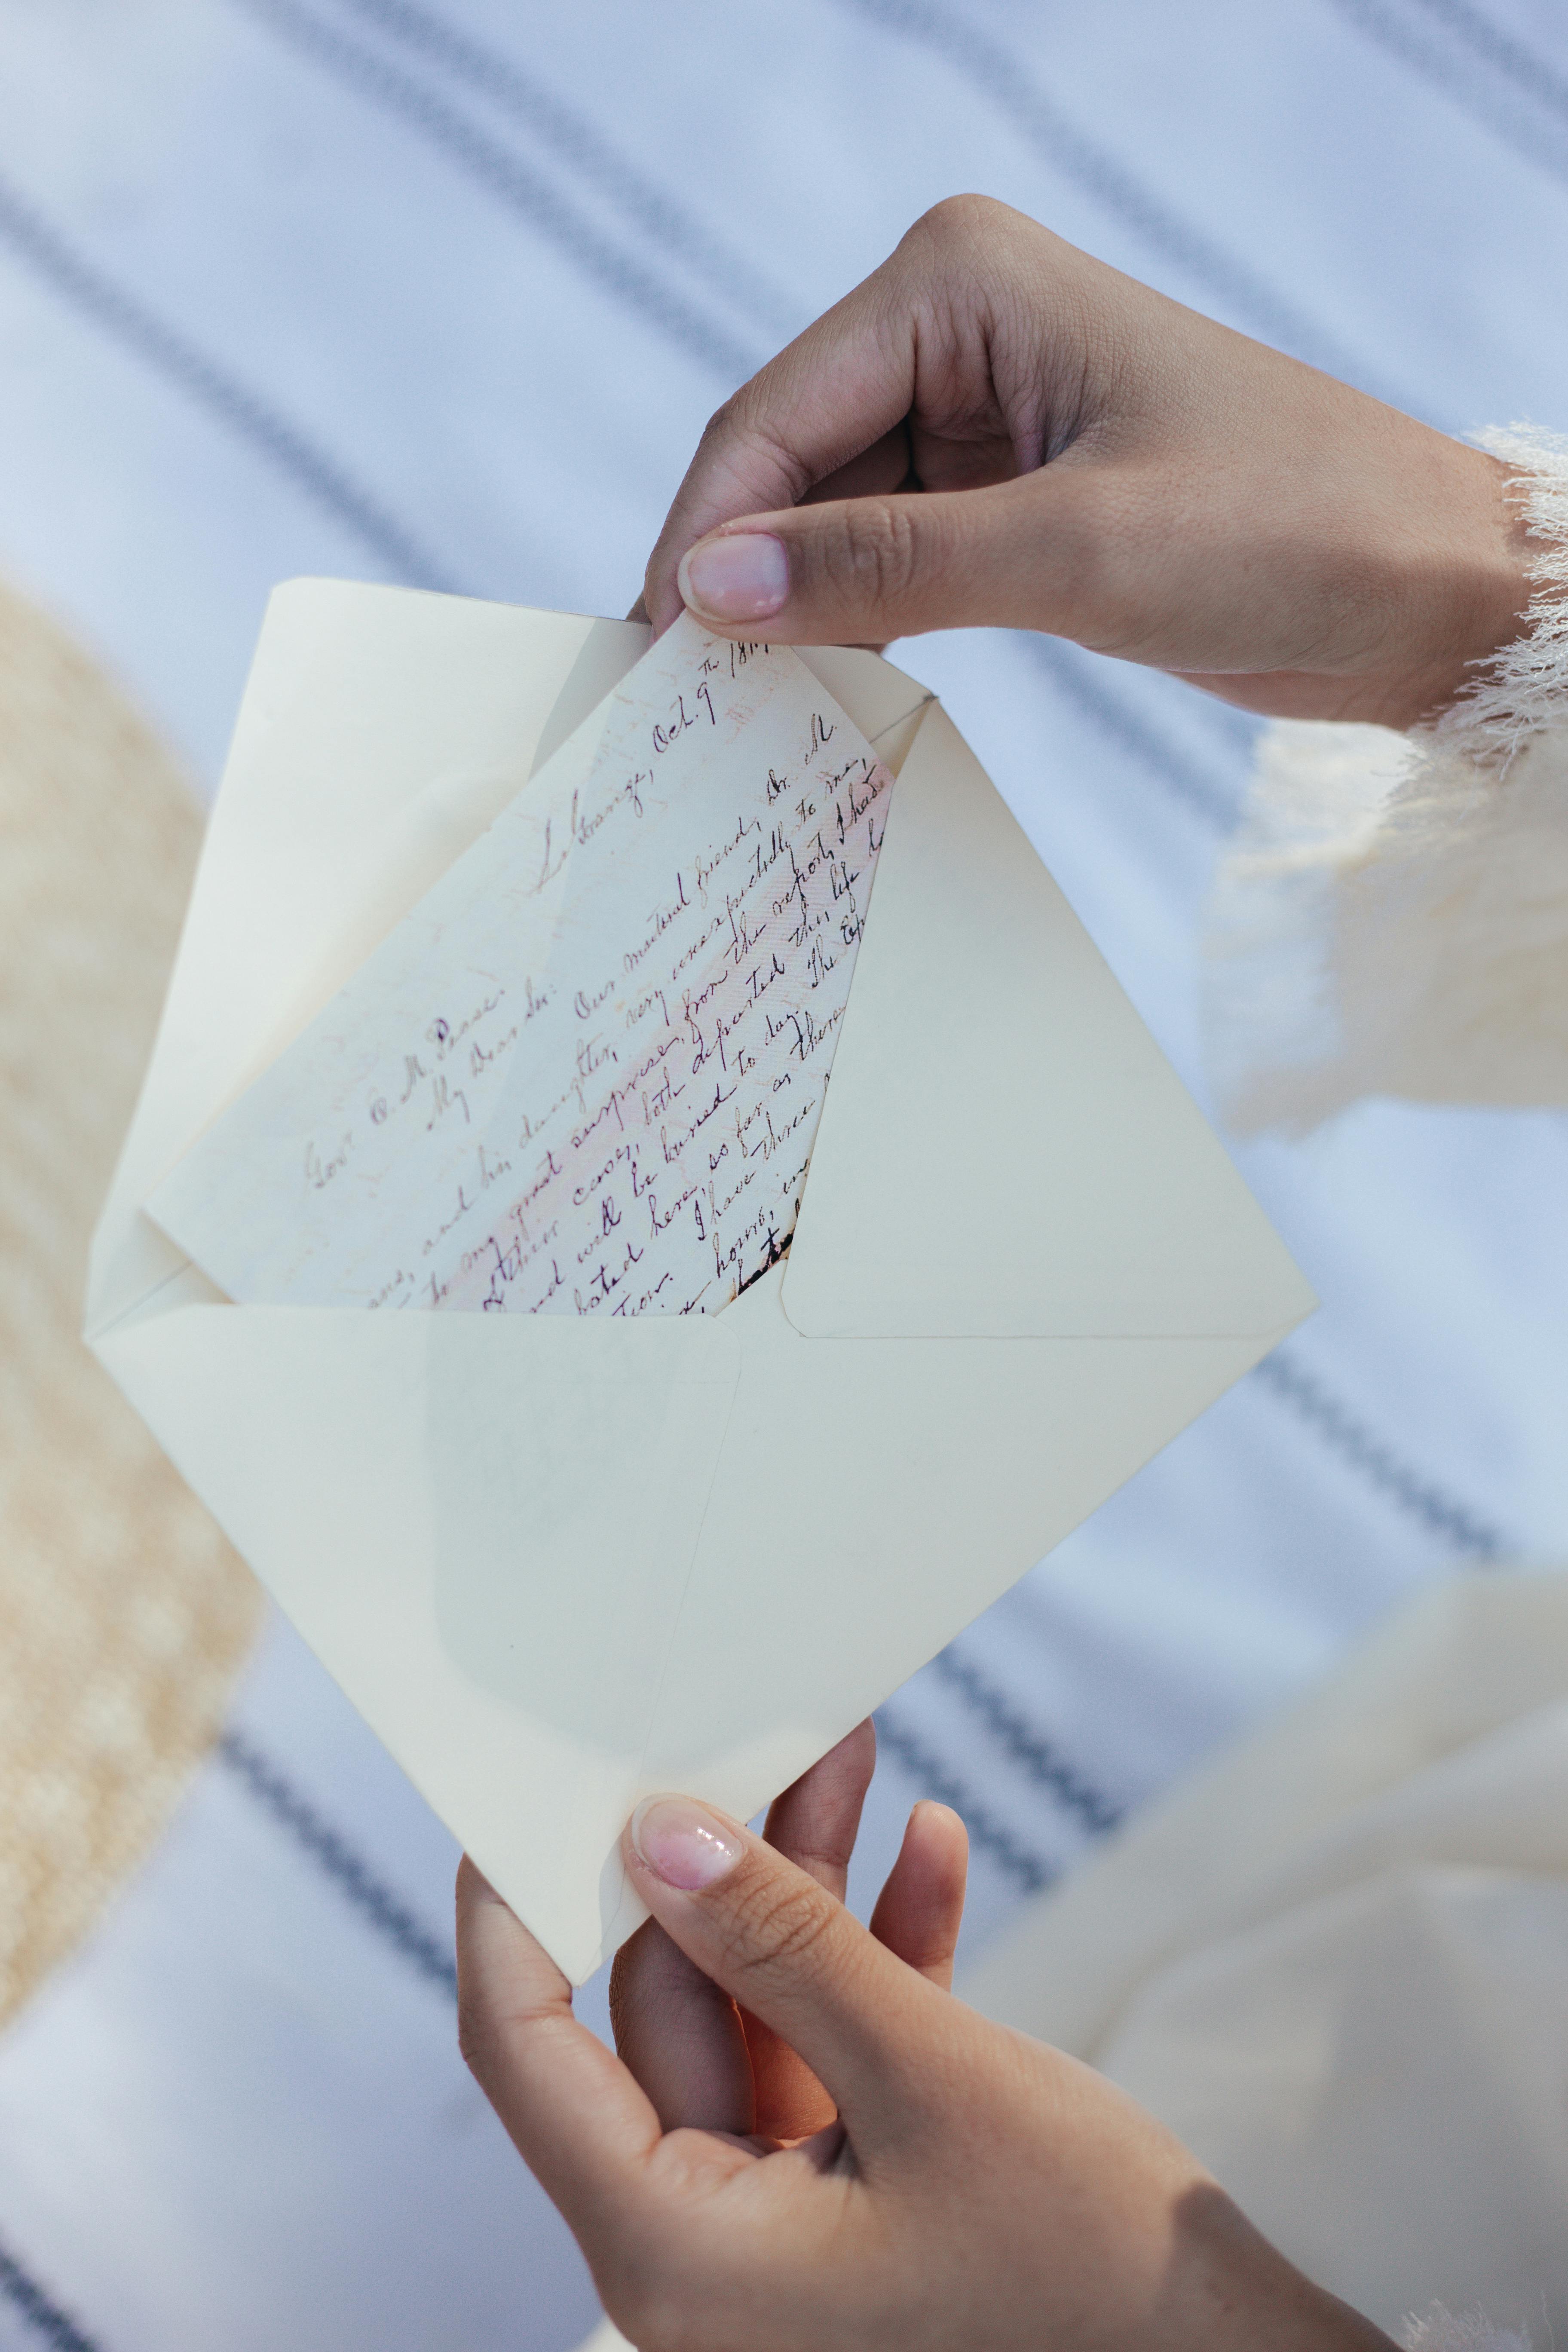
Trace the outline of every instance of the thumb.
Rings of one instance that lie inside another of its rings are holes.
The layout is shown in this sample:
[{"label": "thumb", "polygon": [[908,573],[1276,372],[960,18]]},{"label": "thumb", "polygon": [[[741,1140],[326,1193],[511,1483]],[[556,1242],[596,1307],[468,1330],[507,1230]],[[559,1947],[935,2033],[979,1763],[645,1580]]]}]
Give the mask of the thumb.
[{"label": "thumb", "polygon": [[679,564],[678,587],[688,608],[709,630],[731,636],[761,633],[780,643],[878,643],[932,629],[997,625],[1076,634],[1089,607],[1098,540],[1089,470],[1059,466],[984,488],[880,496],[806,505],[728,522],[693,544]]},{"label": "thumb", "polygon": [[917,2043],[924,2050],[946,1998],[876,1941],[823,1885],[726,1816],[681,1796],[646,1800],[634,1813],[624,1840],[627,1866],[637,1892],[668,1935],[703,1972],[793,2048],[815,2073],[852,2126],[874,2129],[906,2110],[905,2082]]}]

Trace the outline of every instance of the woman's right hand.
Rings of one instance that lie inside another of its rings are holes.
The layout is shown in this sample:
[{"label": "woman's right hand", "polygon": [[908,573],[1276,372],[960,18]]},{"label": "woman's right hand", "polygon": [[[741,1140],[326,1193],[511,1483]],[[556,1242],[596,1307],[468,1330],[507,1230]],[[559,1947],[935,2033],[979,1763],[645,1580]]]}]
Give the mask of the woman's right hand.
[{"label": "woman's right hand", "polygon": [[658,630],[687,606],[714,633],[793,643],[877,643],[930,629],[984,625],[1037,629],[1164,670],[1260,712],[1405,725],[1444,709],[1480,662],[1516,635],[1530,592],[1523,530],[1497,462],[1317,372],[1191,311],[1079,251],[1003,204],[969,195],[942,203],[913,226],[890,257],[728,401],[708,426],[649,562],[643,602]]},{"label": "woman's right hand", "polygon": [[1089,2066],[984,2020],[946,1990],[963,1887],[963,1838],[955,1816],[921,1806],[868,1931],[838,1899],[875,1749],[865,1726],[778,1801],[766,1840],[683,1798],[640,1806],[625,1841],[627,1866],[653,1916],[621,1957],[614,1998],[618,2058],[572,2016],[570,1986],[532,1937],[467,1863],[458,1882],[458,1956],[464,2053],[514,2142],[577,2234],[610,2315],[643,2352],[1392,2352],[1382,2332],[1304,2278],[1254,2230],[1202,2166],[1162,2126]]}]

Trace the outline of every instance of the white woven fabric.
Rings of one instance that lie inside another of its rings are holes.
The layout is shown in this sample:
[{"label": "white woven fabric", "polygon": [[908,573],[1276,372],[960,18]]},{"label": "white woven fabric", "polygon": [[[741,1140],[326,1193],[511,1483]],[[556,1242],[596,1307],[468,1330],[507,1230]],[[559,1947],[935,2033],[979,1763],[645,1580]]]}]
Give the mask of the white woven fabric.
[{"label": "white woven fabric", "polygon": [[[1265,10],[1231,1],[1027,11],[1010,0],[693,0],[678,13],[607,0],[527,12],[492,0],[1,0],[0,566],[95,648],[211,785],[270,584],[298,572],[446,581],[468,592],[582,611],[623,612],[704,418],[746,371],[872,268],[927,203],[981,187],[1139,278],[1455,431],[1489,415],[1564,416],[1568,310],[1542,297],[1543,258],[1561,245],[1568,14],[1542,0],[1487,0],[1484,23],[1404,0]],[[244,1689],[237,1727],[278,1786],[220,1759],[102,1927],[0,2042],[0,2251],[102,2351],[570,2352],[595,2310],[583,2263],[461,2068],[439,1956],[450,1953],[452,1844],[298,1641],[276,1627]],[[852,1895],[867,1910],[917,1795],[947,1792],[976,1831],[968,1937],[976,1950],[1038,1879],[1089,1848],[1110,1807],[1134,1807],[1315,1675],[1398,1593],[1478,1553],[1568,1556],[1559,1335],[1568,1319],[1561,1223],[1568,1128],[1542,1116],[1358,1113],[1301,1147],[1249,1145],[1242,1163],[1327,1305],[1289,1352],[1181,1438],[891,1706]],[[941,691],[1186,1082],[1200,1067],[1191,953],[1219,814],[1241,797],[1252,725],[1179,682],[1034,637],[978,630],[924,638],[897,658]],[[1422,2263],[1387,2324],[1436,2297],[1546,2333],[1537,2315]],[[0,2299],[0,2352],[36,2352],[45,2327]]]},{"label": "white woven fabric", "polygon": [[1568,439],[1519,426],[1478,436],[1512,467],[1538,548],[1527,629],[1442,721],[1403,736],[1378,727],[1281,722],[1263,734],[1244,821],[1220,870],[1208,913],[1206,993],[1210,1063],[1219,1097],[1237,1129],[1302,1131],[1364,1096],[1513,1106],[1568,1103]]}]

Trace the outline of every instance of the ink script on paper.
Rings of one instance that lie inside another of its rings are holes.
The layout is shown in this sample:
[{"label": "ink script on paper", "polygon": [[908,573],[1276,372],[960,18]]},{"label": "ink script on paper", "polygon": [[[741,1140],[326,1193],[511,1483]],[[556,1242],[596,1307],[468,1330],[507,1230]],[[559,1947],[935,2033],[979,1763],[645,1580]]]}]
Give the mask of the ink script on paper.
[{"label": "ink script on paper", "polygon": [[591,1315],[717,1311],[784,1252],[795,1223],[868,906],[893,780],[867,741],[791,650],[710,638],[688,616],[670,630],[426,897],[301,1035],[193,1147],[151,1198],[150,1213],[230,1297],[239,1301]]}]

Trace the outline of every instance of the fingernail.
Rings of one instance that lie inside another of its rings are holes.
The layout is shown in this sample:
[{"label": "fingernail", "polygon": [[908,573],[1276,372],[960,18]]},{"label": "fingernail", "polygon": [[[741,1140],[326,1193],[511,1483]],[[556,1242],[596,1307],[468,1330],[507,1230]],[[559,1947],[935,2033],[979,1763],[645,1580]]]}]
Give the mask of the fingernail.
[{"label": "fingernail", "polygon": [[774,615],[788,599],[790,584],[788,556],[783,541],[772,534],[738,533],[709,539],[686,553],[679,567],[678,583],[684,603],[698,614],[726,623],[759,620]]},{"label": "fingernail", "polygon": [[656,1797],[645,1801],[635,1810],[630,1825],[631,1843],[639,1859],[667,1884],[682,1891],[702,1891],[720,1881],[740,1860],[743,1846],[738,1834],[713,1814],[689,1800],[678,1797]]}]

